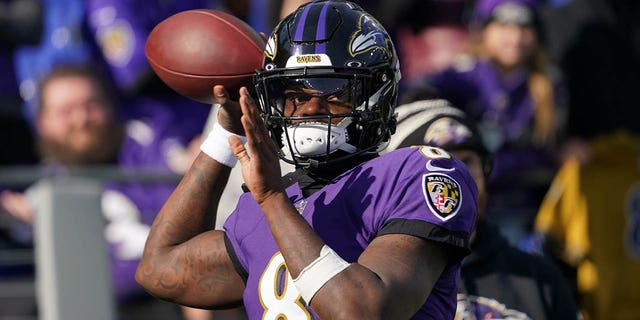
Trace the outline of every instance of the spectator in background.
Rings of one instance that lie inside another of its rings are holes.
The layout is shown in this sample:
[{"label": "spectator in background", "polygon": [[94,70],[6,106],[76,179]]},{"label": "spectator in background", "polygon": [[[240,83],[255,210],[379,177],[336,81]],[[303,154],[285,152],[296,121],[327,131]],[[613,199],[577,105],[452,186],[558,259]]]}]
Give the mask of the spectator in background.
[{"label": "spectator in background", "polygon": [[[116,105],[119,101],[112,86],[93,70],[76,66],[58,66],[42,82],[40,89],[40,101],[35,123],[38,136],[38,147],[44,161],[52,174],[69,166],[96,165],[115,165],[124,170],[156,169],[160,172],[173,172],[172,156],[187,149],[190,137],[182,133],[169,109],[157,104],[135,106],[135,118],[120,118]],[[149,297],[135,281],[134,274],[152,221],[164,202],[175,187],[174,182],[152,184],[108,182],[102,195],[101,205],[106,223],[105,236],[108,243],[114,289],[122,312],[127,312],[129,307],[134,308],[134,313],[145,312],[139,309],[138,304],[147,301],[153,307],[156,300]],[[28,223],[38,214],[38,183],[23,194],[5,191],[0,195],[0,208]],[[189,162],[193,157],[183,153],[181,160]],[[198,145],[194,144],[193,151],[198,151]],[[177,168],[189,167],[184,165]]]},{"label": "spectator in background", "polygon": [[491,155],[484,146],[478,131],[462,110],[452,107],[447,100],[422,100],[398,106],[398,130],[391,140],[388,150],[416,145],[427,145],[439,147],[449,152],[466,164],[479,190],[478,203],[479,219],[474,233],[471,238],[472,254],[464,259],[461,274],[462,278],[456,318],[461,320],[480,319],[508,319],[565,320],[578,318],[578,308],[569,287],[560,271],[550,262],[541,257],[521,251],[509,245],[505,238],[498,232],[497,227],[483,216],[483,210],[490,195],[485,182],[491,170]]},{"label": "spectator in background", "polygon": [[542,250],[562,266],[568,268],[566,273],[575,285],[587,319],[637,319],[640,314],[640,288],[637,284],[640,278],[640,136],[622,131],[590,140],[587,145],[589,152],[587,159],[580,159],[578,155],[567,159],[558,172],[536,216],[535,227]]},{"label": "spectator in background", "polygon": [[587,319],[637,319],[640,312],[640,289],[637,285],[640,272],[640,126],[640,110],[637,105],[640,82],[640,3],[635,1],[574,0],[551,11],[546,18],[550,29],[561,30],[550,39],[555,44],[557,57],[569,84],[570,100],[568,130],[568,138],[560,155],[563,162],[541,205],[535,220],[536,238],[541,250],[565,268],[566,273],[575,284]]},{"label": "spectator in background", "polygon": [[565,94],[561,78],[545,57],[539,14],[539,3],[535,0],[477,0],[472,25],[472,38],[468,53],[457,58],[452,67],[443,72],[427,78],[423,84],[433,86],[441,97],[448,99],[456,106],[465,111],[478,126],[486,146],[494,155],[494,170],[488,181],[488,187],[492,195],[485,214],[499,220],[501,229],[513,244],[519,244],[530,231],[534,215],[555,171],[554,152],[558,138],[562,131],[565,115]]}]

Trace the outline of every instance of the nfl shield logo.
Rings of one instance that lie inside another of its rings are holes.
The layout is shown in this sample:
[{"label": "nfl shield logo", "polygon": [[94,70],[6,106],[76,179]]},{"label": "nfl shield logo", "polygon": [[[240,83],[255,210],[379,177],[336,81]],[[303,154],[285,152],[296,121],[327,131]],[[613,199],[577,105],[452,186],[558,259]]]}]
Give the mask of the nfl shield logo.
[{"label": "nfl shield logo", "polygon": [[444,221],[448,220],[455,216],[459,209],[462,197],[459,184],[454,179],[447,175],[438,173],[434,173],[424,175],[422,185],[424,196],[429,207],[436,217]]},{"label": "nfl shield logo", "polygon": [[294,203],[294,206],[299,213],[302,214],[307,204],[307,202],[305,199],[301,199],[301,200]]}]

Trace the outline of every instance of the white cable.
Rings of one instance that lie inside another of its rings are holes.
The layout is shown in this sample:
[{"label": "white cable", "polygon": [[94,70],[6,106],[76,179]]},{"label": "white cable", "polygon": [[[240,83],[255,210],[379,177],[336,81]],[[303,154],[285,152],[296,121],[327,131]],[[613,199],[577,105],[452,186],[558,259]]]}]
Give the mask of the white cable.
[{"label": "white cable", "polygon": [[293,279],[294,285],[298,290],[305,301],[310,304],[311,300],[318,290],[327,282],[337,274],[345,269],[349,266],[349,263],[344,260],[328,246],[324,245],[321,250],[320,256],[304,268],[300,273],[296,279]]},{"label": "white cable", "polygon": [[233,168],[237,162],[237,159],[230,146],[228,140],[230,136],[235,136],[241,139],[244,144],[247,140],[246,137],[232,133],[223,128],[219,123],[215,123],[207,137],[201,145],[200,148],[203,152],[213,159],[226,166]]}]

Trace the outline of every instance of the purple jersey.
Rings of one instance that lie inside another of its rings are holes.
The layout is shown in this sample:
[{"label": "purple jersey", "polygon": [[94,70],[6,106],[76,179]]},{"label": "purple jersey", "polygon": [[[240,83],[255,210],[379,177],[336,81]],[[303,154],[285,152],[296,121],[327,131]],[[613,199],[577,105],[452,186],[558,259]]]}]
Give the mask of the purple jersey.
[{"label": "purple jersey", "polygon": [[[319,191],[304,199],[298,183],[290,186],[287,190],[290,200],[322,239],[346,261],[355,262],[371,241],[377,236],[396,233],[409,234],[446,244],[458,253],[441,275],[426,302],[413,319],[437,319],[452,318],[455,312],[460,260],[468,251],[469,236],[475,224],[477,211],[477,189],[464,164],[440,149],[424,146],[420,147],[399,149],[364,163],[341,175]],[[306,319],[317,318],[311,309],[304,304],[288,273],[283,277],[286,267],[261,210],[250,194],[246,192],[240,199],[236,209],[230,216],[224,226],[229,242],[228,246],[239,273],[246,276],[246,288],[243,298],[249,319],[272,318],[279,314],[289,319]]]}]

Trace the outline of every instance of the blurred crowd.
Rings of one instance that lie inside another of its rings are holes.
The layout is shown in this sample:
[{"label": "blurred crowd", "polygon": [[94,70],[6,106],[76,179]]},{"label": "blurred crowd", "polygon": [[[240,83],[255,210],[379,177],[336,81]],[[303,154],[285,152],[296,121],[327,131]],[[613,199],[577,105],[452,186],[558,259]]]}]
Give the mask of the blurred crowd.
[{"label": "blurred crowd", "polygon": [[[480,150],[481,183],[486,192],[478,239],[499,238],[499,250],[517,250],[508,256],[470,256],[466,292],[474,295],[463,303],[481,304],[484,297],[494,302],[490,306],[523,312],[523,319],[566,319],[557,305],[574,306],[584,319],[637,319],[640,314],[640,287],[634,285],[640,275],[640,109],[635,106],[640,80],[640,2],[617,0],[399,0],[393,1],[355,0],[358,4],[378,18],[393,36],[400,58],[402,75],[398,134],[404,141],[392,140],[390,148],[426,143],[449,145],[433,136],[433,130],[472,130],[474,151]],[[179,11],[198,8],[221,9],[240,17],[258,31],[268,34],[278,21],[304,1],[234,0],[133,1],[119,0],[0,0],[0,167],[40,166],[47,177],[62,175],[69,166],[108,165],[125,170],[151,169],[180,175],[184,173],[199,150],[200,139],[215,108],[177,95],[159,80],[146,61],[144,50],[146,37],[156,24]],[[152,220],[173,189],[174,183],[145,184],[106,182],[101,205],[109,251],[114,288],[120,317],[134,319],[145,312],[164,315],[163,319],[224,319],[235,315],[173,308],[149,296],[132,279]],[[0,178],[0,251],[33,247],[32,223],[37,216],[41,199],[37,183],[10,185]],[[534,298],[491,294],[500,288],[484,289],[483,281],[497,265],[472,266],[483,259],[534,265],[545,271],[536,290],[547,291],[546,281],[553,282],[554,293],[570,292],[571,299],[532,303]],[[0,266],[0,279],[33,276],[33,266]],[[465,125],[435,126],[434,105],[460,121]],[[35,304],[29,315],[38,316]]]}]

